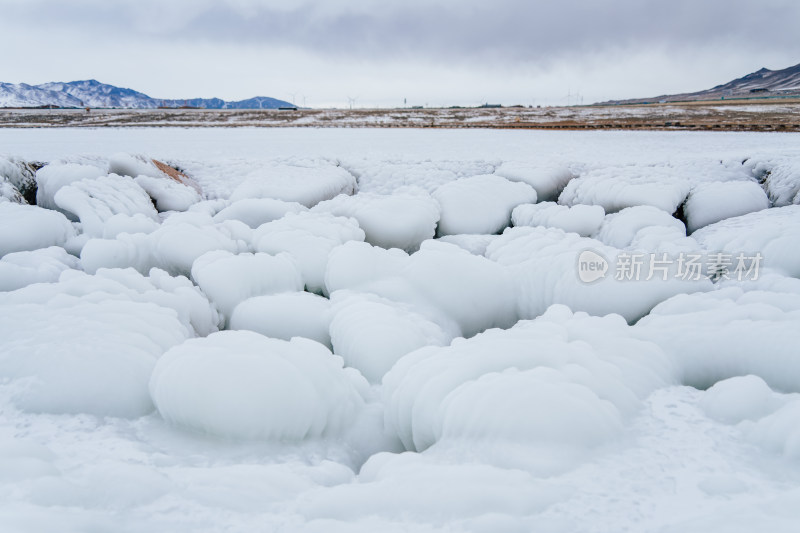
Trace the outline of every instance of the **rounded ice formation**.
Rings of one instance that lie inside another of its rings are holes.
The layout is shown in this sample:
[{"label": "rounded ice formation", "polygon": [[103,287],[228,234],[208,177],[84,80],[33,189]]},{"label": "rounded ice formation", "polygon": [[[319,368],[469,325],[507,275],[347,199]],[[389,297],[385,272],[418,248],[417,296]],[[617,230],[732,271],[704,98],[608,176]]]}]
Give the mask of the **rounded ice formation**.
[{"label": "rounded ice formation", "polygon": [[458,339],[446,347],[425,347],[403,357],[384,378],[384,398],[387,404],[386,419],[408,449],[421,451],[442,440],[466,438],[481,441],[510,441],[524,445],[584,449],[600,445],[618,434],[625,420],[639,409],[642,399],[657,388],[665,386],[674,380],[669,360],[655,344],[632,338],[630,329],[621,317],[612,315],[603,318],[571,313],[565,306],[555,306],[536,321],[521,321],[509,330],[490,330],[466,340]]},{"label": "rounded ice formation", "polygon": [[347,291],[338,291],[331,296],[334,302],[334,314],[330,326],[330,335],[335,353],[343,357],[347,366],[358,369],[365,378],[372,383],[380,383],[383,377],[402,356],[424,346],[448,344],[451,339],[437,324],[397,303],[369,294],[360,294]]},{"label": "rounded ice formation", "polygon": [[302,274],[305,285],[308,291],[320,293],[325,291],[324,278],[329,256],[332,249],[341,244],[352,240],[363,241],[365,234],[354,219],[334,216],[328,213],[302,212],[298,213],[289,213],[282,218],[259,226],[253,233],[252,239],[253,247],[256,251],[274,254],[285,252],[291,255]]},{"label": "rounded ice formation", "polygon": [[61,213],[39,207],[8,202],[0,202],[0,256],[13,252],[30,251],[55,245],[60,246],[75,235],[75,230],[69,220]]},{"label": "rounded ice formation", "polygon": [[298,202],[290,202],[269,198],[247,198],[231,203],[215,214],[213,218],[214,222],[221,222],[227,220],[238,220],[243,222],[254,229],[264,224],[281,218],[288,213],[297,213],[308,209]]},{"label": "rounded ice formation", "polygon": [[620,167],[609,166],[594,169],[568,182],[557,202],[563,205],[573,206],[578,204],[601,205],[607,213],[613,213],[628,207],[649,205],[661,209],[669,214],[674,213],[685,200],[691,188],[691,174],[684,169],[656,166],[639,167],[635,166],[624,166]]},{"label": "rounded ice formation", "polygon": [[800,240],[800,205],[783,206],[750,213],[711,224],[700,229],[692,235],[702,246],[711,251],[732,254],[735,266],[737,256],[743,253],[750,257],[757,252],[763,257],[760,267],[775,269],[789,276],[800,277],[800,248],[797,244]]},{"label": "rounded ice formation", "polygon": [[77,258],[67,253],[63,248],[54,246],[37,250],[11,253],[0,258],[0,292],[14,290],[35,283],[57,281],[62,272],[69,269],[75,269],[79,267],[79,262]]},{"label": "rounded ice formation", "polygon": [[[0,337],[5,341],[0,356],[0,376],[16,385],[17,390],[13,398],[15,404],[24,411],[63,414],[87,413],[102,416],[135,417],[147,414],[153,410],[147,386],[156,359],[168,348],[181,342],[192,334],[178,319],[174,310],[154,304],[120,300],[90,301],[92,297],[80,298],[63,296],[54,298],[43,304],[31,303],[0,308],[4,318],[0,322]],[[30,286],[21,290],[33,295],[39,287]]]},{"label": "rounded ice formation", "polygon": [[185,211],[194,204],[201,200],[201,195],[195,189],[164,175],[156,177],[142,175],[134,178],[135,183],[142,187],[154,201],[159,212],[168,211]]},{"label": "rounded ice formation", "polygon": [[796,392],[800,391],[800,360],[797,356],[797,347],[800,343],[800,282],[786,278],[790,283],[781,283],[773,290],[756,287],[729,286],[705,293],[676,295],[658,305],[633,328],[641,336],[659,344],[677,363],[683,383],[700,388],[706,388],[722,380],[750,374],[757,376],[777,390]]},{"label": "rounded ice formation", "polygon": [[329,292],[342,289],[371,293],[393,301],[402,303],[436,323],[451,336],[471,336],[490,327],[509,327],[517,321],[515,286],[506,269],[495,262],[469,253],[455,245],[434,240],[424,241],[421,250],[409,256],[398,249],[387,250],[359,242],[350,242],[333,250],[330,254],[325,279]]},{"label": "rounded ice formation", "polygon": [[139,213],[158,221],[158,215],[152,203],[150,196],[131,178],[112,174],[93,179],[86,179],[74,182],[59,189],[54,198],[56,205],[65,212],[73,214],[80,219],[84,233],[99,237],[103,235],[103,230],[105,222],[116,214],[134,215]]},{"label": "rounded ice formation", "polygon": [[341,167],[330,165],[311,167],[284,165],[276,165],[262,168],[254,172],[239,185],[230,196],[232,203],[243,199],[260,198],[271,198],[291,202],[297,202],[307,207],[311,207],[322,201],[330,199],[340,194],[355,194],[358,188],[355,177]]},{"label": "rounded ice formation", "polygon": [[725,182],[710,182],[697,185],[690,193],[684,205],[684,211],[687,222],[687,228],[690,233],[707,225],[726,219],[769,208],[770,202],[766,194],[759,184],[753,181],[729,181]]},{"label": "rounded ice formation", "polygon": [[292,259],[286,254],[272,255],[264,253],[246,253],[235,255],[227,251],[212,251],[196,259],[192,267],[192,277],[197,284],[219,308],[224,315],[229,318],[235,307],[243,301],[251,297],[290,291],[300,291],[303,287],[301,275]]},{"label": "rounded ice formation", "polygon": [[523,204],[516,207],[512,213],[512,221],[514,226],[539,226],[559,228],[566,232],[576,233],[585,237],[591,236],[598,231],[604,220],[605,213],[602,207],[597,205],[584,205],[580,204],[570,207],[559,205],[554,202],[543,202],[536,204]]},{"label": "rounded ice formation", "polygon": [[73,183],[86,179],[90,180],[98,178],[107,174],[106,170],[97,166],[62,162],[57,162],[44,166],[36,172],[36,180],[38,187],[36,191],[36,204],[47,209],[58,209],[54,199],[56,193],[62,188]]},{"label": "rounded ice formation", "polygon": [[574,176],[567,166],[552,164],[533,164],[525,162],[510,161],[502,163],[494,173],[511,181],[527,183],[535,189],[539,200],[555,200],[566,185]]},{"label": "rounded ice formation", "polygon": [[625,208],[615,213],[606,215],[594,237],[605,244],[618,248],[625,248],[631,246],[646,230],[656,227],[666,229],[674,237],[679,239],[686,236],[686,229],[683,223],[666,212],[655,207],[644,205]]},{"label": "rounded ice formation", "polygon": [[743,420],[757,420],[774,411],[781,405],[778,395],[774,393],[764,380],[757,376],[751,375],[730,378],[716,383],[705,392],[700,402],[701,407],[709,417],[726,423],[737,423]]},{"label": "rounded ice formation", "polygon": [[372,193],[360,193],[354,196],[340,195],[331,200],[323,202],[314,207],[314,211],[328,212],[334,215],[354,218],[366,234],[365,240],[371,244],[385,248],[399,248],[409,252],[417,250],[423,241],[434,237],[440,216],[438,203],[434,200],[424,190],[410,192],[399,191],[389,195],[380,195]]},{"label": "rounded ice formation", "polygon": [[537,192],[527,183],[513,182],[496,175],[480,175],[456,180],[445,184],[436,189],[433,196],[441,205],[441,217],[438,229],[438,235],[467,234],[492,234],[500,231],[509,225],[512,211],[517,205],[537,202]]},{"label": "rounded ice formation", "polygon": [[300,291],[252,297],[241,302],[234,309],[230,319],[230,329],[254,331],[268,337],[286,340],[296,337],[308,338],[330,347],[331,343],[329,328],[331,317],[329,300],[316,294]]},{"label": "rounded ice formation", "polygon": [[343,368],[342,359],[317,342],[300,338],[289,341],[268,338],[250,331],[224,331],[199,339],[193,339],[175,347],[162,356],[153,372],[150,387],[152,398],[162,416],[172,423],[228,438],[294,441],[337,433],[348,427],[364,403],[357,389],[365,384],[356,372]]}]

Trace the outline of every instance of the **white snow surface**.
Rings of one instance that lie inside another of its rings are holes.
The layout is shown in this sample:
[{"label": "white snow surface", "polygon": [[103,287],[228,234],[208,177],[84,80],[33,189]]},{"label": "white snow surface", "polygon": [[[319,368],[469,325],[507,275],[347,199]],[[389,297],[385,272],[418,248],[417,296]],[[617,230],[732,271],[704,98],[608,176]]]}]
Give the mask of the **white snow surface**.
[{"label": "white snow surface", "polygon": [[[0,129],[2,184],[12,198],[28,162],[48,163],[36,175],[43,202],[33,207],[0,200],[0,522],[4,531],[295,531],[301,532],[448,531],[796,531],[800,493],[800,416],[798,206],[800,147],[797,134],[396,129],[80,129]],[[673,263],[664,279],[615,280],[625,256],[678,253],[763,255],[757,279],[680,280]],[[207,198],[157,213],[139,175],[156,178],[150,160],[168,161],[198,181]],[[604,279],[580,281],[578,257],[587,250],[608,262]],[[450,183],[456,191],[472,179],[484,194],[462,190],[435,211],[430,197]],[[558,206],[505,193],[522,186]],[[431,230],[456,222],[455,234],[432,240]],[[54,200],[66,191],[72,223]]]}]

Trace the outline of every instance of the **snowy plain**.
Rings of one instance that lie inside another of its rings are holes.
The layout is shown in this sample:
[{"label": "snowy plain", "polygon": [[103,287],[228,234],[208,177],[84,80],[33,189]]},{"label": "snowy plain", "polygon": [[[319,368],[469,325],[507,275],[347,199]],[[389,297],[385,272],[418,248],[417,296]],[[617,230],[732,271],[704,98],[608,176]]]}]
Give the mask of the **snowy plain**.
[{"label": "snowy plain", "polygon": [[[0,531],[468,531],[472,532],[795,531],[800,520],[800,196],[800,134],[455,130],[125,128],[0,130]],[[608,262],[602,279],[582,280],[579,258],[587,249]],[[679,257],[717,257],[696,280],[681,274]],[[168,178],[150,158],[170,164],[195,180],[202,192]],[[736,254],[760,258],[757,272],[735,275]],[[20,204],[21,189],[32,178],[38,183],[37,206]],[[633,256],[645,259],[640,280],[627,269]],[[670,259],[668,267],[646,275],[655,258]],[[20,162],[47,163],[31,177]],[[725,256],[731,264],[725,275],[713,276]]]}]

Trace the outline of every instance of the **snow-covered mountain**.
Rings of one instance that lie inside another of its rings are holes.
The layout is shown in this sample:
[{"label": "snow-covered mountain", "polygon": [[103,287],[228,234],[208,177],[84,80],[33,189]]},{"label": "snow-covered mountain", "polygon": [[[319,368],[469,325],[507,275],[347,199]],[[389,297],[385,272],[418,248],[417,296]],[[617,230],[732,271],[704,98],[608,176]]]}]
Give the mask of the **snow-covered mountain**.
[{"label": "snow-covered mountain", "polygon": [[51,105],[59,107],[77,107],[81,106],[81,101],[68,93],[49,90],[38,86],[32,86],[24,83],[16,84],[4,83],[0,82],[0,107],[38,107]]},{"label": "snow-covered mountain", "polygon": [[41,107],[46,106],[67,107],[119,108],[150,109],[164,107],[191,107],[213,109],[272,109],[293,105],[288,102],[268,97],[256,97],[241,101],[227,102],[219,98],[169,99],[158,99],[128,88],[122,88],[92,80],[84,80],[69,82],[53,82],[37,85],[0,83],[0,107]]},{"label": "snow-covered mountain", "polygon": [[686,93],[634,99],[613,101],[606,103],[620,103],[627,104],[653,102],[695,101],[759,97],[779,96],[783,97],[792,96],[800,96],[800,64],[780,70],[772,70],[765,68],[709,89],[692,93]]}]

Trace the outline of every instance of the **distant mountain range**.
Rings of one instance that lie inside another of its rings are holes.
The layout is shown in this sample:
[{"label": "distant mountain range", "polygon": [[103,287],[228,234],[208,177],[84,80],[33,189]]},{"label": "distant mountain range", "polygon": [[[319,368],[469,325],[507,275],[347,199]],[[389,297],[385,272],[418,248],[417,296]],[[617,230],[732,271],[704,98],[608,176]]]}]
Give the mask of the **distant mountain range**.
[{"label": "distant mountain range", "polygon": [[800,64],[781,70],[771,70],[764,68],[752,73],[724,84],[705,90],[692,93],[686,93],[645,98],[622,100],[616,100],[603,103],[610,104],[624,104],[714,100],[727,99],[762,97],[775,97],[800,96]]},{"label": "distant mountain range", "polygon": [[84,108],[82,107],[103,108],[151,109],[166,107],[170,108],[189,107],[211,109],[276,109],[282,107],[294,107],[292,103],[268,97],[256,97],[245,100],[228,102],[218,98],[170,99],[158,99],[134,90],[101,83],[95,80],[65,82],[53,82],[37,85],[0,83],[0,107],[20,107],[24,108],[39,107]]}]

